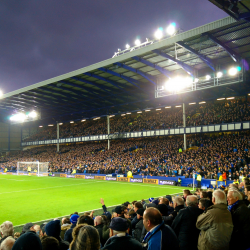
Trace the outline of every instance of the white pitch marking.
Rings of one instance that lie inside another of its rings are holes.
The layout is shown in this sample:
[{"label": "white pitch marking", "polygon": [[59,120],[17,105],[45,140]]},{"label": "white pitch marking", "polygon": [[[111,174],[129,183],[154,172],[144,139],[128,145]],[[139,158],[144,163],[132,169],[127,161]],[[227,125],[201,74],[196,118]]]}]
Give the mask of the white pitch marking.
[{"label": "white pitch marking", "polygon": [[0,178],[0,180],[8,180],[19,181],[23,181],[25,180],[20,180],[12,179],[4,178]]}]

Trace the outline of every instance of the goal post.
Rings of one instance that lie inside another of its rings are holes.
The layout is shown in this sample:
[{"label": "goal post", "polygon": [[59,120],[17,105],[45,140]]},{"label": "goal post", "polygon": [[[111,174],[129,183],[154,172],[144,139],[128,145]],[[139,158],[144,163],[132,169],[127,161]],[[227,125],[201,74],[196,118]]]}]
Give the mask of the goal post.
[{"label": "goal post", "polygon": [[17,162],[17,175],[31,175],[44,176],[48,176],[48,167],[49,163],[47,162],[41,162],[38,161],[34,162]]}]

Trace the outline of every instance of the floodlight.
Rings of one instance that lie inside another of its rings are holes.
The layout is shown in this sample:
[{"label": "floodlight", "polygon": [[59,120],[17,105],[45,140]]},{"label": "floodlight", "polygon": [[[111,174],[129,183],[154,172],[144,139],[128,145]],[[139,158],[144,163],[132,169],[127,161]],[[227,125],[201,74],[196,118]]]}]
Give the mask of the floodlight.
[{"label": "floodlight", "polygon": [[219,98],[216,100],[220,101],[221,100],[225,100],[225,98]]},{"label": "floodlight", "polygon": [[116,115],[110,115],[109,118],[111,118],[115,116]]},{"label": "floodlight", "polygon": [[144,111],[147,112],[152,111],[148,109],[146,110]]},{"label": "floodlight", "polygon": [[75,123],[73,122],[75,121],[70,121],[71,124]]},{"label": "floodlight", "polygon": [[169,34],[171,36],[175,34],[176,32],[176,24],[175,23],[171,23],[167,28],[166,30],[167,34]]},{"label": "floodlight", "polygon": [[191,86],[193,81],[191,77],[184,77],[186,78],[181,77],[177,77],[168,80],[165,85],[166,89],[167,90],[171,92],[178,92],[182,90]]},{"label": "floodlight", "polygon": [[82,121],[81,119],[81,122],[85,122],[86,120],[87,119],[83,119]]},{"label": "floodlight", "polygon": [[127,49],[131,48],[130,47],[129,43],[128,45],[127,43],[125,47],[127,48],[125,49]]},{"label": "floodlight", "polygon": [[222,72],[217,72],[216,76],[218,77],[216,78],[220,78],[224,75],[223,74]]},{"label": "floodlight", "polygon": [[198,77],[197,79],[196,77],[194,80],[195,83],[198,83],[199,81]]},{"label": "floodlight", "polygon": [[51,127],[55,125],[52,124],[47,125]]},{"label": "floodlight", "polygon": [[231,100],[236,98],[234,97],[228,97],[230,98],[226,98],[226,100]]},{"label": "floodlight", "polygon": [[121,114],[121,116],[125,116],[127,114]]},{"label": "floodlight", "polygon": [[188,104],[190,105],[195,105],[197,103],[195,102],[191,103]]},{"label": "floodlight", "polygon": [[207,102],[203,101],[201,102],[198,103],[200,104],[205,104]]},{"label": "floodlight", "polygon": [[59,125],[63,125],[63,123],[59,123]]},{"label": "floodlight", "polygon": [[167,106],[164,108],[168,109],[166,108],[171,108],[171,106]]},{"label": "floodlight", "polygon": [[1,89],[0,92],[0,99],[3,95],[3,93]]},{"label": "floodlight", "polygon": [[211,78],[211,76],[210,75],[206,75],[206,80],[210,80]]},{"label": "floodlight", "polygon": [[125,114],[127,114],[128,115],[132,113],[129,112]]},{"label": "floodlight", "polygon": [[176,105],[178,106],[174,106],[177,108],[181,107],[181,105]]},{"label": "floodlight", "polygon": [[156,108],[156,111],[160,111],[161,109],[162,108],[158,108],[157,110]]},{"label": "floodlight", "polygon": [[141,44],[141,41],[138,39],[135,40],[135,45],[138,46]]},{"label": "floodlight", "polygon": [[142,111],[138,111],[137,113],[142,113]]},{"label": "floodlight", "polygon": [[24,122],[25,118],[26,120],[26,115],[22,113],[17,113],[19,114],[16,114],[10,117],[10,120],[14,122]]},{"label": "floodlight", "polygon": [[118,48],[118,52],[121,52],[121,50],[122,49]]},{"label": "floodlight", "polygon": [[234,68],[230,68],[228,72],[230,76],[235,76],[238,72],[237,68],[233,67]]},{"label": "floodlight", "polygon": [[158,28],[156,32],[154,34],[155,38],[158,40],[162,39],[163,35],[163,29],[162,28]]},{"label": "floodlight", "polygon": [[37,113],[34,111],[31,112],[27,115],[32,118],[36,118],[37,117]]},{"label": "floodlight", "polygon": [[39,128],[42,128],[44,126],[40,125]]}]

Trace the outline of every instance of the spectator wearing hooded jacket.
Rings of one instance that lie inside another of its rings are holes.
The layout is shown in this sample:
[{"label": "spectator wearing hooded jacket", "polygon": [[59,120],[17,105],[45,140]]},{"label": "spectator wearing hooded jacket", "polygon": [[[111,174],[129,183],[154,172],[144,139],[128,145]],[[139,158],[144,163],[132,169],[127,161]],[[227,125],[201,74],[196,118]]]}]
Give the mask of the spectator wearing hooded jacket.
[{"label": "spectator wearing hooded jacket", "polygon": [[50,236],[56,238],[59,242],[60,246],[60,250],[68,250],[69,246],[69,243],[66,241],[62,240],[60,236],[61,230],[60,220],[49,221],[45,226],[45,232],[47,236]]},{"label": "spectator wearing hooded jacket", "polygon": [[231,213],[227,209],[227,203],[226,194],[221,190],[217,190],[213,192],[213,196],[212,201],[214,205],[210,206],[207,211],[199,216],[197,220],[196,226],[201,232],[199,236],[198,245],[198,250],[222,250],[229,249],[229,245],[233,229],[233,225]]}]

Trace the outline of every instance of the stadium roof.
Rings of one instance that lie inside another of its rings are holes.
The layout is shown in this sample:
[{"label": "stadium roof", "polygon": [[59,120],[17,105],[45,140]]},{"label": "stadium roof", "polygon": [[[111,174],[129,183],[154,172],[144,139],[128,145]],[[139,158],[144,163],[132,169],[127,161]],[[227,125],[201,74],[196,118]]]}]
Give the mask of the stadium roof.
[{"label": "stadium roof", "polygon": [[170,77],[180,75],[187,75],[187,72],[198,77],[215,72],[218,68],[222,69],[229,66],[236,65],[243,61],[246,68],[250,58],[250,23],[243,20],[235,21],[232,17],[228,17],[168,38],[109,59],[60,76],[5,94],[0,101],[0,109],[3,117],[18,111],[40,110],[44,122],[58,121],[59,122],[92,118],[112,114],[129,112],[178,104],[184,102],[201,101],[224,97],[244,95],[250,92],[250,86],[246,79],[243,83],[197,91],[155,99],[155,91],[157,83],[164,82]]}]

